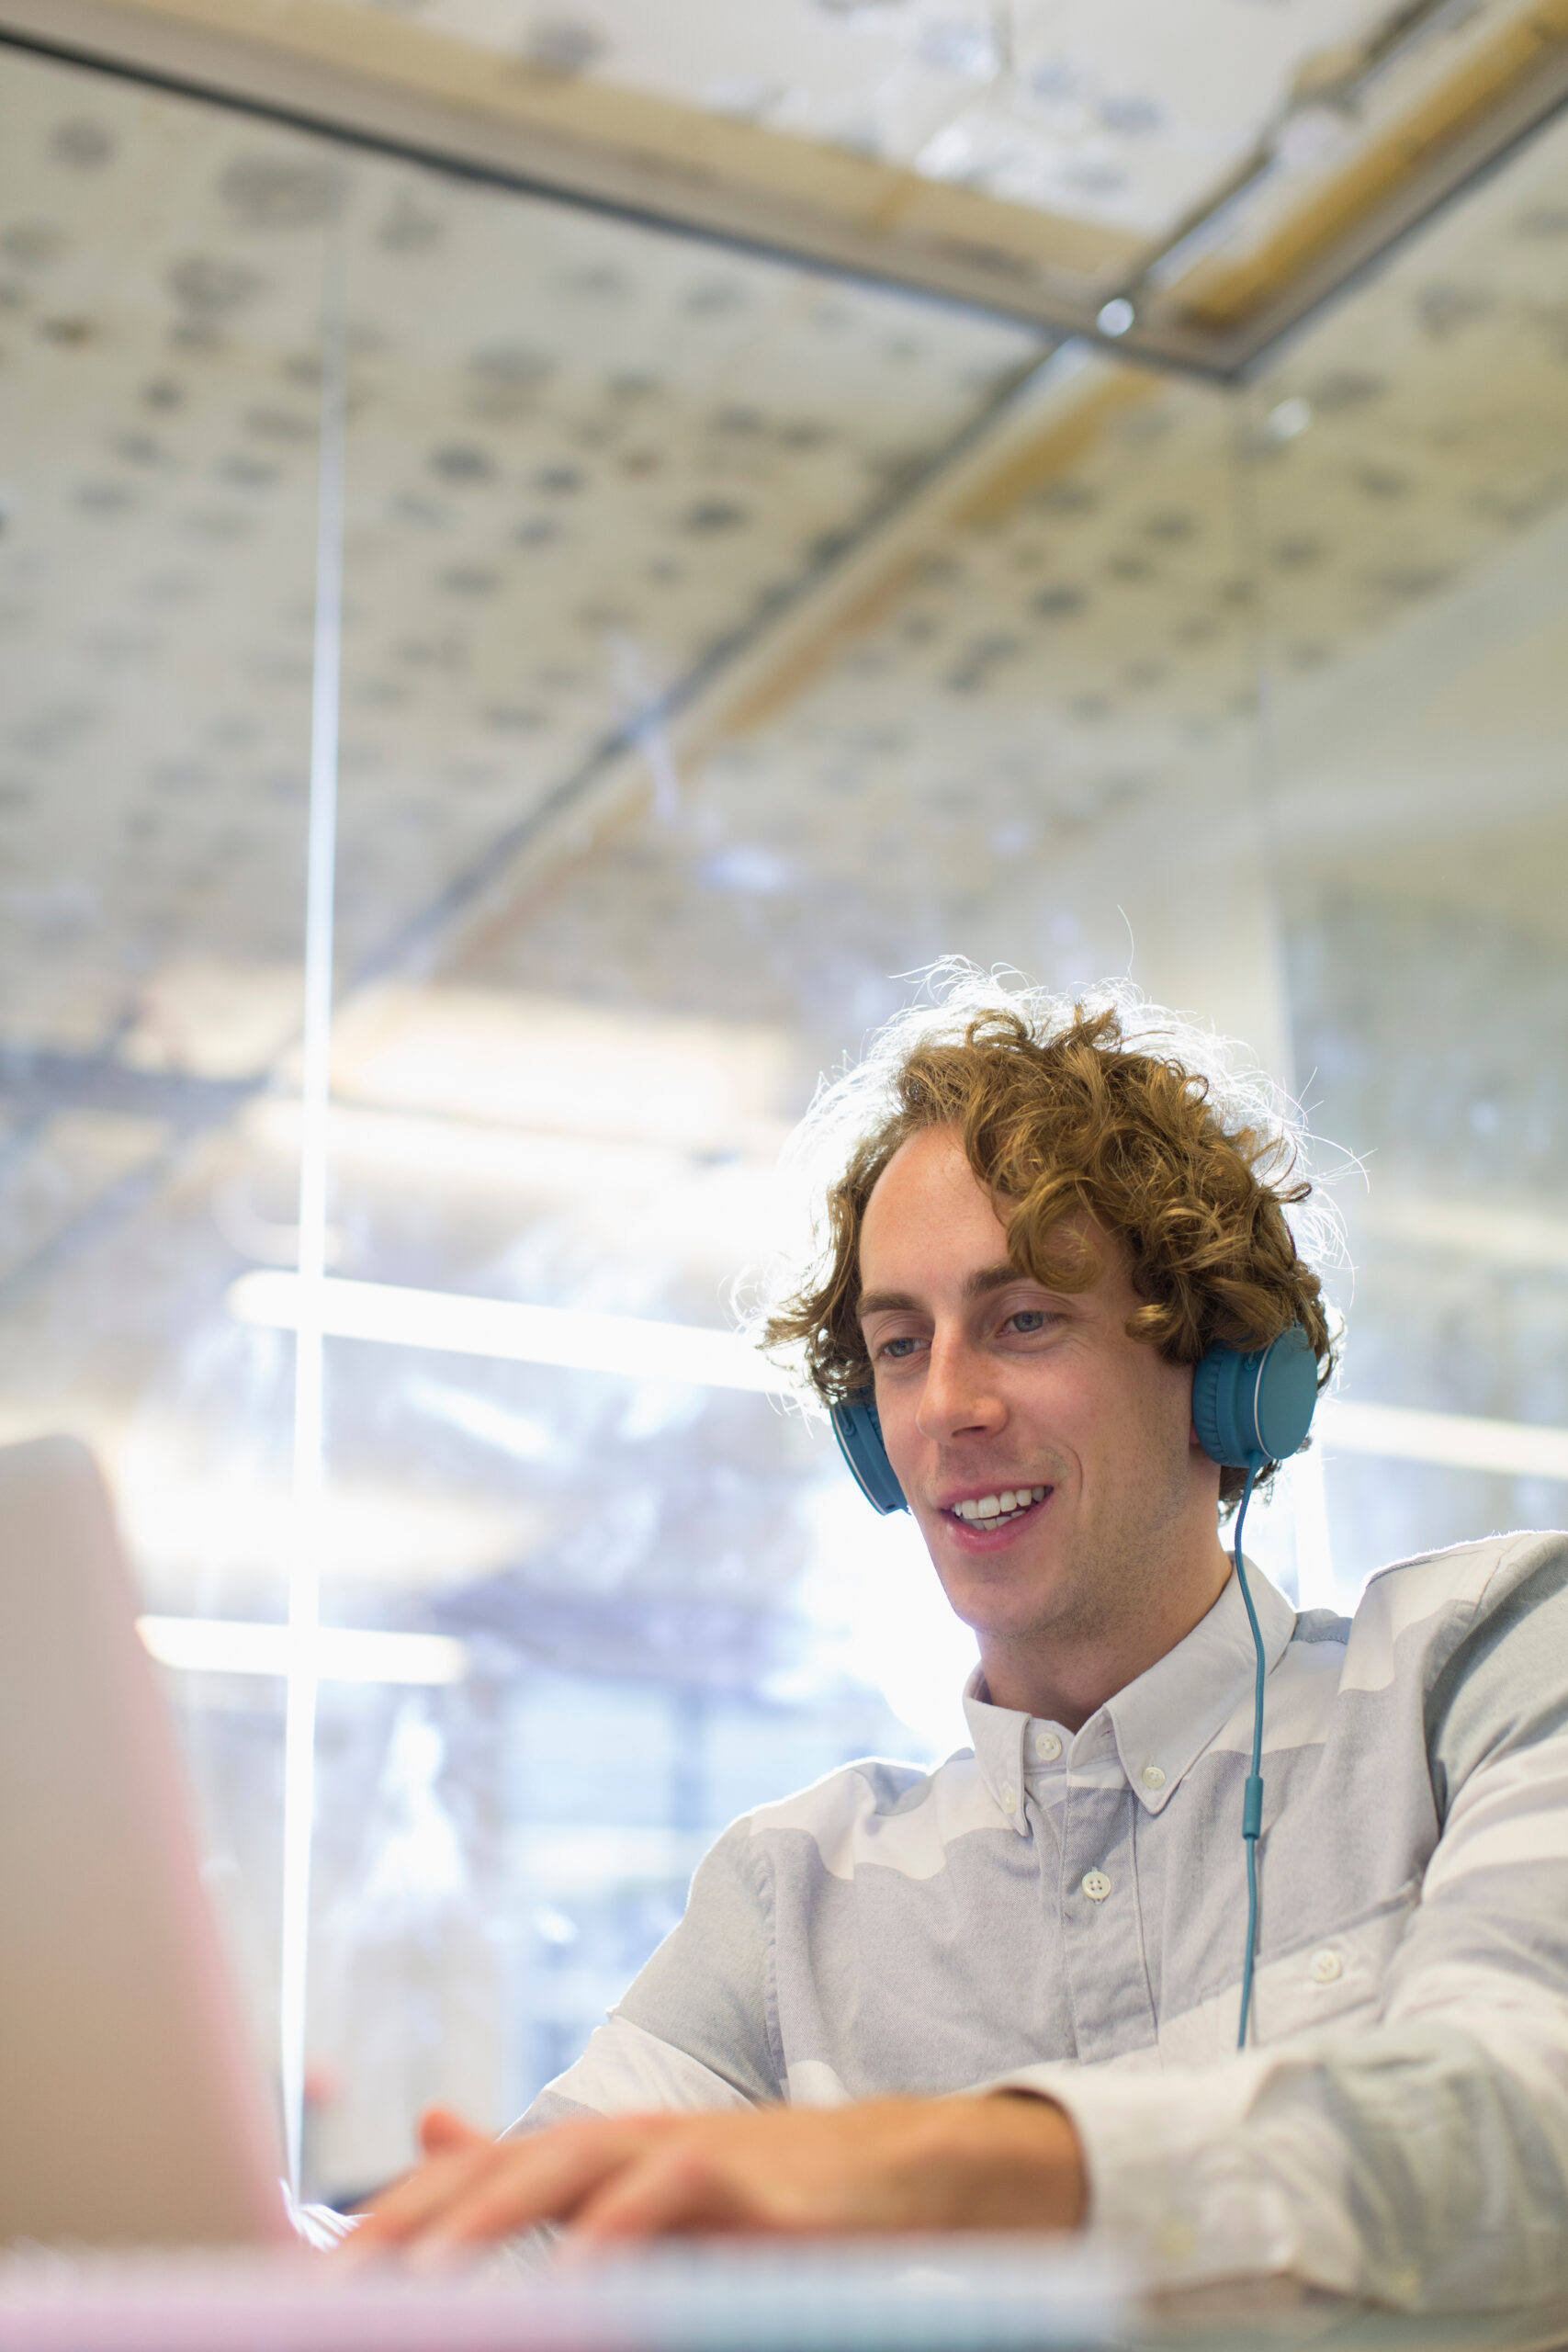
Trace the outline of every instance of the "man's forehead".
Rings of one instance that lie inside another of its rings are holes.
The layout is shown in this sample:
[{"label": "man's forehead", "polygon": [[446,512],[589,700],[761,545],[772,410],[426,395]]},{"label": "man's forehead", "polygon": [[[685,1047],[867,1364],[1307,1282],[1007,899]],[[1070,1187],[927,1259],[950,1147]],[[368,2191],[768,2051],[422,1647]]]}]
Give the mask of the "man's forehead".
[{"label": "man's forehead", "polygon": [[[910,1136],[890,1158],[867,1199],[861,1224],[857,1271],[862,1289],[856,1310],[862,1317],[895,1306],[920,1306],[939,1290],[973,1299],[1031,1276],[1009,1257],[1006,1218],[1010,1204],[998,1201],[968,1162],[960,1133],[950,1127],[932,1127]],[[1074,1242],[1087,1245],[1101,1273],[1120,1253],[1113,1243],[1106,1253],[1103,1234],[1086,1209],[1072,1209],[1054,1225],[1073,1255]],[[1082,1282],[1072,1279],[1069,1288],[1081,1297]]]},{"label": "man's forehead", "polygon": [[870,1193],[861,1221],[860,1251],[863,1278],[875,1279],[866,1269],[867,1253],[878,1259],[890,1254],[901,1257],[909,1247],[948,1257],[954,1249],[966,1249],[972,1258],[990,1261],[1006,1255],[1005,1242],[998,1243],[1003,1229],[991,1196],[969,1165],[960,1137],[947,1129],[931,1129],[909,1137],[890,1159]]},{"label": "man's forehead", "polygon": [[968,1160],[960,1131],[947,1125],[920,1129],[906,1138],[892,1154],[876,1179],[867,1201],[866,1216],[871,1216],[874,1205],[895,1200],[901,1204],[928,1191],[972,1193],[988,1205],[991,1196]]}]

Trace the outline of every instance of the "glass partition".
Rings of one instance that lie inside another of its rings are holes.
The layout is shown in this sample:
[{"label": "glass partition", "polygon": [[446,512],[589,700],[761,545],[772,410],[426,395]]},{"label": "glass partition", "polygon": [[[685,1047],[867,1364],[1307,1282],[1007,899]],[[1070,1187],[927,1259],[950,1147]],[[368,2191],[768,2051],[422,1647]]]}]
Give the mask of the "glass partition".
[{"label": "glass partition", "polygon": [[1499,1528],[1561,1521],[1568,1468],[1564,1317],[1568,1305],[1568,1107],[1563,1069],[1568,839],[1562,749],[1568,706],[1568,390],[1561,288],[1568,236],[1568,129],[1558,123],[1386,265],[1275,366],[1249,393],[1239,473],[1257,550],[1270,718],[1264,755],[1290,999],[1295,1082],[1349,1160],[1337,1187],[1353,1269],[1336,1283],[1349,1330],[1342,1385],[1320,1446],[1326,1492],[1322,1586],[1346,1602],[1380,1562]]},{"label": "glass partition", "polygon": [[0,407],[5,626],[0,635],[0,1427],[7,1438],[62,1426],[89,1439],[112,1475],[141,1579],[148,1631],[194,1765],[210,1865],[269,2069],[276,2042],[281,1723],[277,1664],[289,1558],[293,1363],[283,1336],[237,1325],[223,1300],[237,1270],[296,1250],[297,1170],[256,1148],[253,1126],[299,1019],[317,481],[317,351],[332,162],[319,142],[6,51],[0,73]]}]

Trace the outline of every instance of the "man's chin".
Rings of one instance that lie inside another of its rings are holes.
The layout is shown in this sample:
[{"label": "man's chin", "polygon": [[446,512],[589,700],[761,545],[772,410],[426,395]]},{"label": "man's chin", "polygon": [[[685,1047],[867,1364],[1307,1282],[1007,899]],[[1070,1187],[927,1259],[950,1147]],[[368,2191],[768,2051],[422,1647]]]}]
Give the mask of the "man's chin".
[{"label": "man's chin", "polygon": [[934,1542],[928,1533],[928,1547],[947,1600],[956,1615],[982,1638],[1021,1639],[1042,1631],[1060,1613],[1066,1599],[1067,1576],[1058,1543],[1043,1541],[1043,1529],[1032,1543],[981,1549],[947,1541],[940,1529]]}]

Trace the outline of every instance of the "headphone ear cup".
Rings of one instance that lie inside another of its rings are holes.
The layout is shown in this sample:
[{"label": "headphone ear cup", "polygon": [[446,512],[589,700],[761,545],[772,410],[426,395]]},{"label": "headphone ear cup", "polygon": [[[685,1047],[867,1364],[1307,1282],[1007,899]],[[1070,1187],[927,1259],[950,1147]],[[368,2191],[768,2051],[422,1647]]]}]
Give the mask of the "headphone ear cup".
[{"label": "headphone ear cup", "polygon": [[830,1418],[836,1439],[844,1459],[866,1499],[882,1516],[908,1509],[907,1500],[893,1471],[881,1431],[879,1418],[870,1392],[865,1390],[857,1396],[831,1406]]},{"label": "headphone ear cup", "polygon": [[1194,1371],[1192,1421],[1203,1451],[1224,1467],[1247,1468],[1258,1458],[1279,1463],[1300,1450],[1309,1432],[1317,1396],[1317,1360],[1307,1332],[1297,1324],[1264,1351],[1242,1351],[1220,1345],[1210,1350]]},{"label": "headphone ear cup", "polygon": [[1298,1324],[1289,1330],[1267,1351],[1256,1391],[1256,1421],[1259,1448],[1269,1461],[1280,1462],[1297,1453],[1306,1442],[1314,1413],[1318,1392],[1318,1368],[1315,1351],[1304,1329]]},{"label": "headphone ear cup", "polygon": [[1235,1392],[1244,1359],[1235,1350],[1217,1345],[1210,1349],[1194,1370],[1192,1397],[1192,1422],[1203,1452],[1222,1466],[1246,1466],[1247,1453],[1242,1445],[1235,1403]]}]

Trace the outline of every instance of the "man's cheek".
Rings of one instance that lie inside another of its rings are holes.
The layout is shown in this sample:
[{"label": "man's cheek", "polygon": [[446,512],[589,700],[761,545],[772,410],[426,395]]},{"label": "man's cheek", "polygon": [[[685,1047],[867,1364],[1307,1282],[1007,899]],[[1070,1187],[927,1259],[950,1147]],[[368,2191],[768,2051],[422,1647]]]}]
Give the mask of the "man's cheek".
[{"label": "man's cheek", "polygon": [[919,1487],[919,1467],[925,1442],[915,1422],[916,1406],[908,1400],[894,1399],[884,1405],[879,1399],[878,1413],[886,1450],[896,1476],[911,1500]]}]

